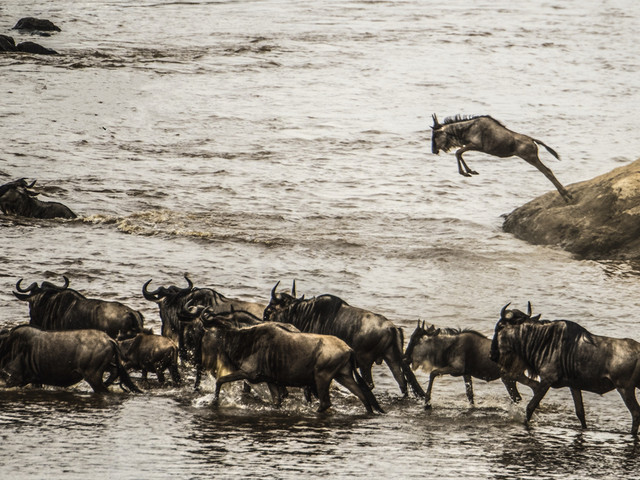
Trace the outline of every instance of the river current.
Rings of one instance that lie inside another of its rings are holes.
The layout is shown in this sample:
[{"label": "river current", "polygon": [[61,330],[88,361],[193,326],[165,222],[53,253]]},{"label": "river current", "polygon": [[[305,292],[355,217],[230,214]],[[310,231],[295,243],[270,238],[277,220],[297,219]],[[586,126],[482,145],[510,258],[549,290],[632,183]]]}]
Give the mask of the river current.
[{"label": "river current", "polygon": [[[80,216],[72,221],[28,220],[0,214],[0,328],[28,321],[28,306],[12,295],[17,280],[62,283],[63,274],[86,296],[121,301],[143,312],[146,324],[159,332],[158,307],[142,298],[141,285],[185,285],[183,274],[230,297],[266,302],[277,280],[287,289],[294,278],[305,297],[331,292],[353,305],[383,314],[410,334],[419,319],[444,327],[473,328],[490,337],[501,307],[508,302],[523,310],[528,300],[545,319],[573,319],[595,334],[638,339],[638,266],[626,263],[585,261],[556,248],[529,245],[500,230],[504,214],[554,188],[545,177],[522,160],[468,152],[465,159],[480,175],[467,178],[458,175],[454,153],[431,154],[431,116],[489,114],[514,130],[540,139],[560,153],[559,162],[542,149],[539,156],[564,185],[586,180],[637,159],[640,148],[637,123],[640,60],[637,54],[640,3],[631,0],[503,1],[254,1],[4,0],[0,5],[0,33],[55,49],[61,55],[0,54],[0,184],[22,177],[38,180],[42,199],[63,202]],[[629,433],[632,420],[618,393],[584,395],[589,429],[581,431],[568,390],[550,391],[528,428],[522,424],[530,390],[520,387],[525,403],[512,405],[501,383],[475,382],[476,406],[467,404],[462,378],[437,378],[430,412],[414,397],[403,399],[386,366],[374,366],[375,393],[387,414],[369,416],[347,391],[334,388],[332,410],[320,415],[295,392],[279,410],[271,405],[265,387],[246,395],[233,385],[224,390],[219,408],[211,407],[214,380],[207,378],[198,394],[191,387],[192,371],[186,367],[187,386],[159,388],[152,380],[142,394],[93,395],[85,382],[68,389],[0,389],[0,478],[309,478],[638,478],[640,445]],[[48,37],[10,30],[25,15],[50,19],[63,30]]]}]

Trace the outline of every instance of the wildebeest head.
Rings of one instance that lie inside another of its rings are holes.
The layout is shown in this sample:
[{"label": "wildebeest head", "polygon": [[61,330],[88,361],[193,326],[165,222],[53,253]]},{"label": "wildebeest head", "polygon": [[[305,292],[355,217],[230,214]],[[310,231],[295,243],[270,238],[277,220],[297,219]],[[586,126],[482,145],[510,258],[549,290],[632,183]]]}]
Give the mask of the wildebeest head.
[{"label": "wildebeest head", "polygon": [[59,292],[68,288],[69,284],[69,279],[63,275],[64,282],[64,286],[59,286],[47,281],[43,281],[40,286],[35,282],[25,288],[21,286],[22,278],[17,281],[16,286],[16,291],[12,292],[17,298],[24,301],[28,301],[37,295],[48,293]]},{"label": "wildebeest head", "polygon": [[291,294],[284,292],[276,292],[278,286],[280,281],[276,283],[271,292],[270,302],[264,311],[263,317],[264,321],[270,321],[274,314],[278,311],[282,310],[296,302],[304,299],[304,296],[296,299],[296,291],[295,278],[292,285]]},{"label": "wildebeest head", "polygon": [[404,356],[405,361],[410,364],[413,363],[413,353],[416,347],[421,341],[423,338],[436,336],[442,331],[438,329],[433,325],[426,326],[426,322],[420,323],[419,319],[416,327],[409,340]]},{"label": "wildebeest head", "polygon": [[24,178],[22,178],[1,186],[0,187],[0,207],[5,214],[15,214],[19,213],[20,207],[29,197],[34,197],[38,195],[38,193],[30,189],[36,184],[36,179],[29,185]]},{"label": "wildebeest head", "polygon": [[454,146],[453,139],[449,136],[444,127],[444,125],[440,124],[435,113],[432,115],[433,121],[433,125],[431,126],[432,132],[432,139],[431,143],[432,149],[432,153],[438,155],[441,149],[446,152]]},{"label": "wildebeest head", "polygon": [[532,316],[532,311],[531,302],[528,302],[527,313],[525,313],[517,309],[508,309],[510,303],[506,304],[501,310],[500,314],[500,318],[496,324],[494,331],[494,335],[491,346],[491,351],[490,356],[492,361],[496,362],[500,359],[499,338],[499,334],[505,327],[518,325],[529,322],[539,322],[541,315]]}]

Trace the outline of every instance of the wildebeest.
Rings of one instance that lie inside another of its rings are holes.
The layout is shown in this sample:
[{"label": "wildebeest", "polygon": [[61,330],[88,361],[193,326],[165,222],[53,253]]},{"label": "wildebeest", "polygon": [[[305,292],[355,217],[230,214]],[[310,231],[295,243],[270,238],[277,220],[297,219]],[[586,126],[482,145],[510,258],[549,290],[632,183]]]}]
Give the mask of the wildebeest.
[{"label": "wildebeest", "polygon": [[36,182],[35,179],[30,185],[23,178],[0,186],[0,208],[4,214],[8,214],[27,217],[44,219],[61,218],[70,219],[77,218],[77,215],[64,205],[58,202],[49,202],[41,201],[34,197],[39,194],[32,189]]},{"label": "wildebeest", "polygon": [[12,29],[24,30],[28,30],[49,31],[56,31],[60,33],[61,29],[48,19],[40,19],[32,17],[25,17],[20,19]]},{"label": "wildebeest", "polygon": [[[427,328],[424,323],[419,323],[410,338],[405,353],[406,360],[414,370],[420,368],[430,375],[429,382],[425,397],[425,408],[430,408],[430,402],[433,383],[437,376],[442,375],[462,376],[465,383],[467,397],[470,403],[474,403],[472,376],[486,381],[492,381],[500,378],[504,384],[512,400],[516,402],[521,400],[515,380],[502,377],[500,366],[490,359],[491,340],[475,330],[463,330],[448,328],[442,329],[430,324]],[[537,383],[522,374],[517,380],[533,388]]]},{"label": "wildebeest", "polygon": [[158,381],[162,386],[165,382],[164,371],[169,369],[174,385],[180,385],[181,381],[181,377],[178,368],[178,348],[176,343],[172,340],[164,336],[145,333],[138,333],[135,337],[124,340],[118,342],[121,348],[126,368],[130,368],[142,371],[142,379],[147,380],[147,372],[151,371],[156,374]]},{"label": "wildebeest", "polygon": [[540,402],[550,388],[570,387],[577,414],[584,429],[586,425],[581,390],[602,394],[617,389],[632,416],[631,433],[636,436],[640,425],[640,409],[634,391],[640,386],[640,343],[628,338],[623,339],[594,335],[578,324],[567,320],[544,321],[528,319],[519,315],[510,315],[504,306],[495,328],[491,355],[505,370],[509,370],[513,362],[520,362],[541,379],[526,409],[527,423]]},{"label": "wildebeest", "polygon": [[[403,359],[403,332],[384,316],[359,308],[351,306],[341,299],[332,295],[323,295],[309,299],[296,299],[284,307],[274,308],[272,304],[265,309],[265,320],[292,324],[303,332],[333,335],[343,340],[354,350],[359,368],[362,376],[369,386],[373,388],[371,369],[374,362],[379,364],[384,360],[390,369],[403,394],[407,395],[407,381],[417,395],[424,396],[424,393],[410,367]],[[272,289],[272,301],[275,293]]]},{"label": "wildebeest", "polygon": [[131,391],[140,392],[131,380],[122,363],[120,350],[116,342],[103,332],[95,330],[75,330],[55,332],[47,331],[28,325],[21,325],[0,336],[0,370],[8,377],[7,386],[23,386],[30,384],[67,387],[85,380],[97,394],[109,391],[103,380],[104,372],[111,372],[108,384],[118,376],[122,383]]},{"label": "wildebeest", "polygon": [[[202,328],[202,334],[199,341],[194,350],[194,362],[196,366],[196,374],[194,388],[198,390],[203,372],[207,371],[216,376],[216,360],[219,353],[219,343],[216,330],[210,328],[218,321],[224,321],[238,328],[250,327],[264,323],[263,320],[246,311],[236,311],[232,309],[228,312],[216,312],[212,307],[196,306],[187,306],[180,316],[180,321],[189,322],[197,319],[199,324]],[[267,384],[274,402],[278,407],[288,394],[286,388],[271,384]],[[280,324],[287,330],[293,332],[300,332],[297,328],[289,324]],[[310,402],[311,396],[311,391],[305,390],[305,396]],[[245,391],[250,391],[250,386],[245,383]]]},{"label": "wildebeest", "polygon": [[542,145],[555,157],[559,159],[558,153],[541,141],[525,135],[511,131],[499,122],[488,115],[480,116],[458,116],[446,118],[443,123],[439,123],[437,116],[433,113],[432,140],[432,153],[438,154],[440,150],[447,152],[453,148],[458,148],[455,154],[457,159],[459,173],[464,176],[470,176],[478,173],[468,167],[462,156],[466,151],[477,151],[503,158],[513,156],[518,156],[536,168],[548,178],[567,202],[573,197],[556,178],[550,169],[541,162],[538,155],[538,145]]},{"label": "wildebeest", "polygon": [[329,390],[331,383],[334,379],[358,397],[370,414],[374,410],[383,411],[366,383],[357,372],[354,352],[346,343],[334,336],[295,332],[280,324],[269,322],[249,327],[237,328],[234,320],[225,319],[222,315],[214,315],[209,318],[208,325],[216,331],[216,349],[215,364],[216,388],[213,403],[217,403],[221,387],[225,383],[240,380],[247,380],[252,383],[266,382],[278,386],[309,387],[315,390],[320,401],[319,413],[331,406]]},{"label": "wildebeest", "polygon": [[18,299],[29,302],[30,316],[30,324],[49,330],[97,329],[105,332],[114,339],[120,335],[130,336],[143,330],[143,317],[141,313],[119,302],[87,298],[79,292],[69,288],[69,279],[63,275],[64,286],[57,286],[47,281],[42,282],[40,286],[35,282],[26,288],[21,287],[22,279],[18,280],[14,294]]},{"label": "wildebeest", "polygon": [[144,298],[157,304],[159,308],[159,312],[162,323],[162,335],[169,337],[178,343],[180,358],[189,360],[193,355],[193,351],[199,343],[202,333],[202,329],[197,320],[188,324],[180,321],[180,315],[188,305],[211,307],[211,312],[225,312],[233,308],[238,311],[245,311],[262,318],[265,305],[258,303],[229,298],[210,288],[202,288],[194,287],[193,283],[186,274],[185,279],[188,284],[186,288],[180,288],[176,286],[160,287],[153,291],[149,291],[148,287],[152,280],[147,281],[143,286],[142,291]]}]

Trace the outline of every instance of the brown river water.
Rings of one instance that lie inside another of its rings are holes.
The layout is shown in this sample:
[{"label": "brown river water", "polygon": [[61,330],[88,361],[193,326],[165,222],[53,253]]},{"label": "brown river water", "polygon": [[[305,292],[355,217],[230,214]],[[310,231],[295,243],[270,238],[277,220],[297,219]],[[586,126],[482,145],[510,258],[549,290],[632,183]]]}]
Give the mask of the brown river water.
[{"label": "brown river water", "polygon": [[[559,249],[529,245],[501,231],[502,215],[554,187],[523,160],[468,153],[466,159],[479,176],[459,177],[453,154],[430,154],[431,115],[490,114],[515,130],[541,139],[561,154],[559,162],[542,150],[541,157],[564,185],[591,178],[638,158],[639,60],[637,53],[640,3],[631,0],[503,1],[255,1],[3,0],[0,6],[0,33],[58,50],[59,56],[0,54],[0,184],[18,178],[38,179],[43,199],[62,201],[80,216],[74,221],[37,221],[0,215],[0,328],[28,321],[28,306],[11,295],[17,280],[60,282],[63,274],[86,296],[122,301],[142,311],[147,325],[159,331],[158,307],[141,296],[142,283],[153,278],[152,286],[184,284],[183,274],[228,296],[266,302],[274,282],[296,280],[299,295],[336,294],[351,304],[384,314],[410,334],[418,318],[440,326],[472,328],[491,336],[500,308],[509,301],[523,309],[529,299],[543,317],[575,320],[596,334],[640,339],[637,265],[579,260]],[[354,397],[335,387],[333,408],[321,415],[295,391],[279,410],[271,405],[265,387],[246,395],[233,385],[224,391],[219,408],[211,407],[214,379],[205,379],[201,393],[192,391],[193,370],[184,366],[187,386],[159,388],[152,379],[141,394],[94,395],[84,382],[70,389],[0,388],[0,478],[311,478],[638,478],[640,445],[629,433],[632,419],[617,393],[584,395],[589,429],[581,431],[568,390],[550,391],[528,429],[523,424],[525,404],[512,405],[501,383],[475,382],[476,406],[468,405],[461,378],[438,378],[429,412],[416,397],[403,398],[385,366],[374,367],[375,393],[387,414],[367,415]],[[50,19],[63,30],[50,36],[32,36],[9,29],[24,15]],[[526,401],[531,391],[520,387]]]}]

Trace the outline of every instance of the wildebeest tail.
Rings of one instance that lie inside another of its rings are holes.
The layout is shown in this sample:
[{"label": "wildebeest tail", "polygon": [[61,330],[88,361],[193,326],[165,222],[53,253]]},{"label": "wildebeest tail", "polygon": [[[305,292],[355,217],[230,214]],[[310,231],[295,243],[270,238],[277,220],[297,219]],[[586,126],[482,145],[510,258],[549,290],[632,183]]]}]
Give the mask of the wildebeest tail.
[{"label": "wildebeest tail", "polygon": [[394,331],[395,336],[393,346],[396,358],[400,361],[402,370],[405,378],[411,387],[413,392],[420,397],[425,397],[425,393],[414,374],[410,366],[406,361],[403,352],[404,336],[403,331],[399,328],[395,328]]},{"label": "wildebeest tail", "polygon": [[547,145],[543,142],[539,140],[535,139],[533,139],[534,142],[545,147],[548,152],[553,155],[556,159],[560,160],[560,158],[556,151]]},{"label": "wildebeest tail", "polygon": [[355,355],[352,351],[351,358],[352,372],[356,381],[370,405],[376,410],[381,413],[385,413],[381,406],[379,404],[375,396],[369,387],[364,379],[359,375],[357,368],[357,364]]},{"label": "wildebeest tail", "polygon": [[124,366],[123,361],[123,355],[118,345],[114,340],[113,345],[115,356],[115,362],[118,375],[122,384],[128,388],[130,392],[141,393],[141,391],[133,382]]}]

